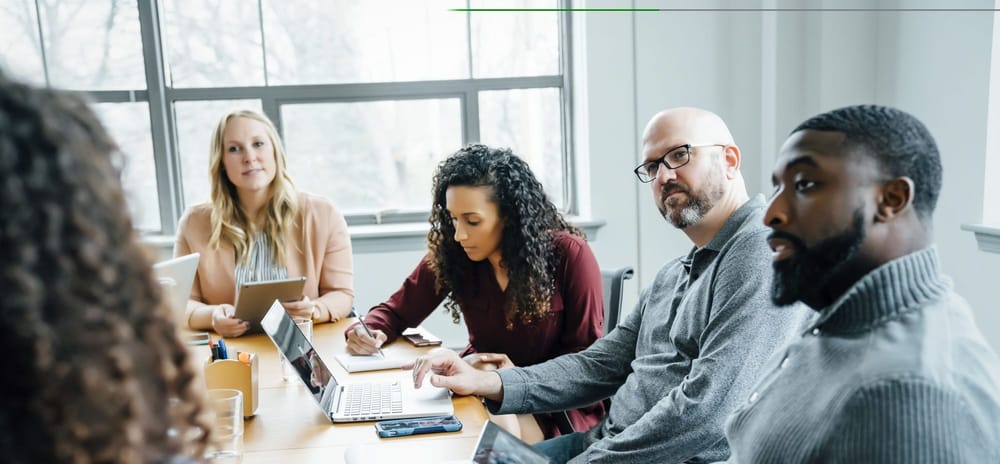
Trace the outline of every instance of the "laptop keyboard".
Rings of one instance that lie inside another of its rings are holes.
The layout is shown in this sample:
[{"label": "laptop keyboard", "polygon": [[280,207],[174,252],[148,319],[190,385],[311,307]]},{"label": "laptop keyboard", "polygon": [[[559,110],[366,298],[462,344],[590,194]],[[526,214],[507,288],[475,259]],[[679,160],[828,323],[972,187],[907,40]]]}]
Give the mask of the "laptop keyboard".
[{"label": "laptop keyboard", "polygon": [[400,384],[396,383],[388,384],[368,383],[366,384],[352,384],[346,389],[347,396],[345,414],[349,416],[363,416],[379,414],[402,413],[402,396]]}]

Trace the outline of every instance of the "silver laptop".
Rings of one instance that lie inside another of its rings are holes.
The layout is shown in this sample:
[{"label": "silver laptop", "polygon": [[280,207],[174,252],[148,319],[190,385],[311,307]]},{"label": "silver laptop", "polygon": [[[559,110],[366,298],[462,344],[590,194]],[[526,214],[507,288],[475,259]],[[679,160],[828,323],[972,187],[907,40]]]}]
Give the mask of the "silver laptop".
[{"label": "silver laptop", "polygon": [[171,259],[157,263],[153,265],[154,273],[166,292],[165,296],[178,323],[185,322],[180,326],[186,326],[186,321],[182,320],[191,292],[200,257],[199,252],[187,255]]},{"label": "silver laptop", "polygon": [[340,383],[327,367],[310,342],[293,322],[279,301],[275,300],[261,322],[264,331],[289,361],[327,418],[334,422],[354,422],[453,414],[454,410],[449,390],[426,385],[419,389],[414,388],[412,382],[405,379],[390,383]]}]

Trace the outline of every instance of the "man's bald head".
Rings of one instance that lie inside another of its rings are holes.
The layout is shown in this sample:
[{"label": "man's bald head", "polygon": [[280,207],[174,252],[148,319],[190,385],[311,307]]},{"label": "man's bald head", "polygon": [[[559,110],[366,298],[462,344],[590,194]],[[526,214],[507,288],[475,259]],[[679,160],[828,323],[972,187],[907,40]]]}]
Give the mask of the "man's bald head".
[{"label": "man's bald head", "polygon": [[670,148],[685,144],[697,145],[704,144],[721,144],[730,145],[734,144],[733,138],[724,121],[716,114],[703,109],[688,107],[682,107],[662,111],[653,116],[645,128],[643,136],[643,154],[645,158],[652,159],[650,153],[661,153]]}]

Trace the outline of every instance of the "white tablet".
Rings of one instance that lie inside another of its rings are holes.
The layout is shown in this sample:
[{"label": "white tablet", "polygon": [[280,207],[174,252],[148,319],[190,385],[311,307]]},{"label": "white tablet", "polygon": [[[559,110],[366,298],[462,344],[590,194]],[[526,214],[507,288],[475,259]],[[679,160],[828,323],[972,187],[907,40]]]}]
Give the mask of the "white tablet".
[{"label": "white tablet", "polygon": [[295,277],[287,279],[249,283],[245,283],[240,286],[235,307],[235,317],[249,322],[251,327],[247,333],[263,333],[260,322],[274,301],[297,301],[302,299],[305,277]]}]

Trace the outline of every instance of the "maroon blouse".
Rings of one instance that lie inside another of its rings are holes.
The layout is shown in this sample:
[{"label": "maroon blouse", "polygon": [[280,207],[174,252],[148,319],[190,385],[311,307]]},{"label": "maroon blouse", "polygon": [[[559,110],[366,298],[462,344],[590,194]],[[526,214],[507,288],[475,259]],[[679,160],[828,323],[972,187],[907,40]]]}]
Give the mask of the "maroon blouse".
[{"label": "maroon blouse", "polygon": [[[467,283],[463,296],[462,314],[469,332],[469,344],[460,355],[478,352],[506,353],[516,366],[530,366],[564,354],[583,350],[602,335],[604,323],[601,274],[594,255],[584,239],[565,232],[555,232],[553,236],[558,261],[555,270],[555,291],[552,298],[551,314],[544,319],[527,324],[515,320],[510,331],[506,327],[504,310],[507,294],[499,287],[488,259],[474,264],[474,270]],[[386,301],[372,308],[365,320],[371,329],[382,330],[392,342],[405,328],[417,326],[443,302],[446,295],[435,293],[435,276],[424,257],[397,291]],[[584,432],[597,423],[605,413],[603,403],[595,404],[568,412],[575,429]],[[546,438],[560,435],[553,414],[535,414],[536,418]]]}]

